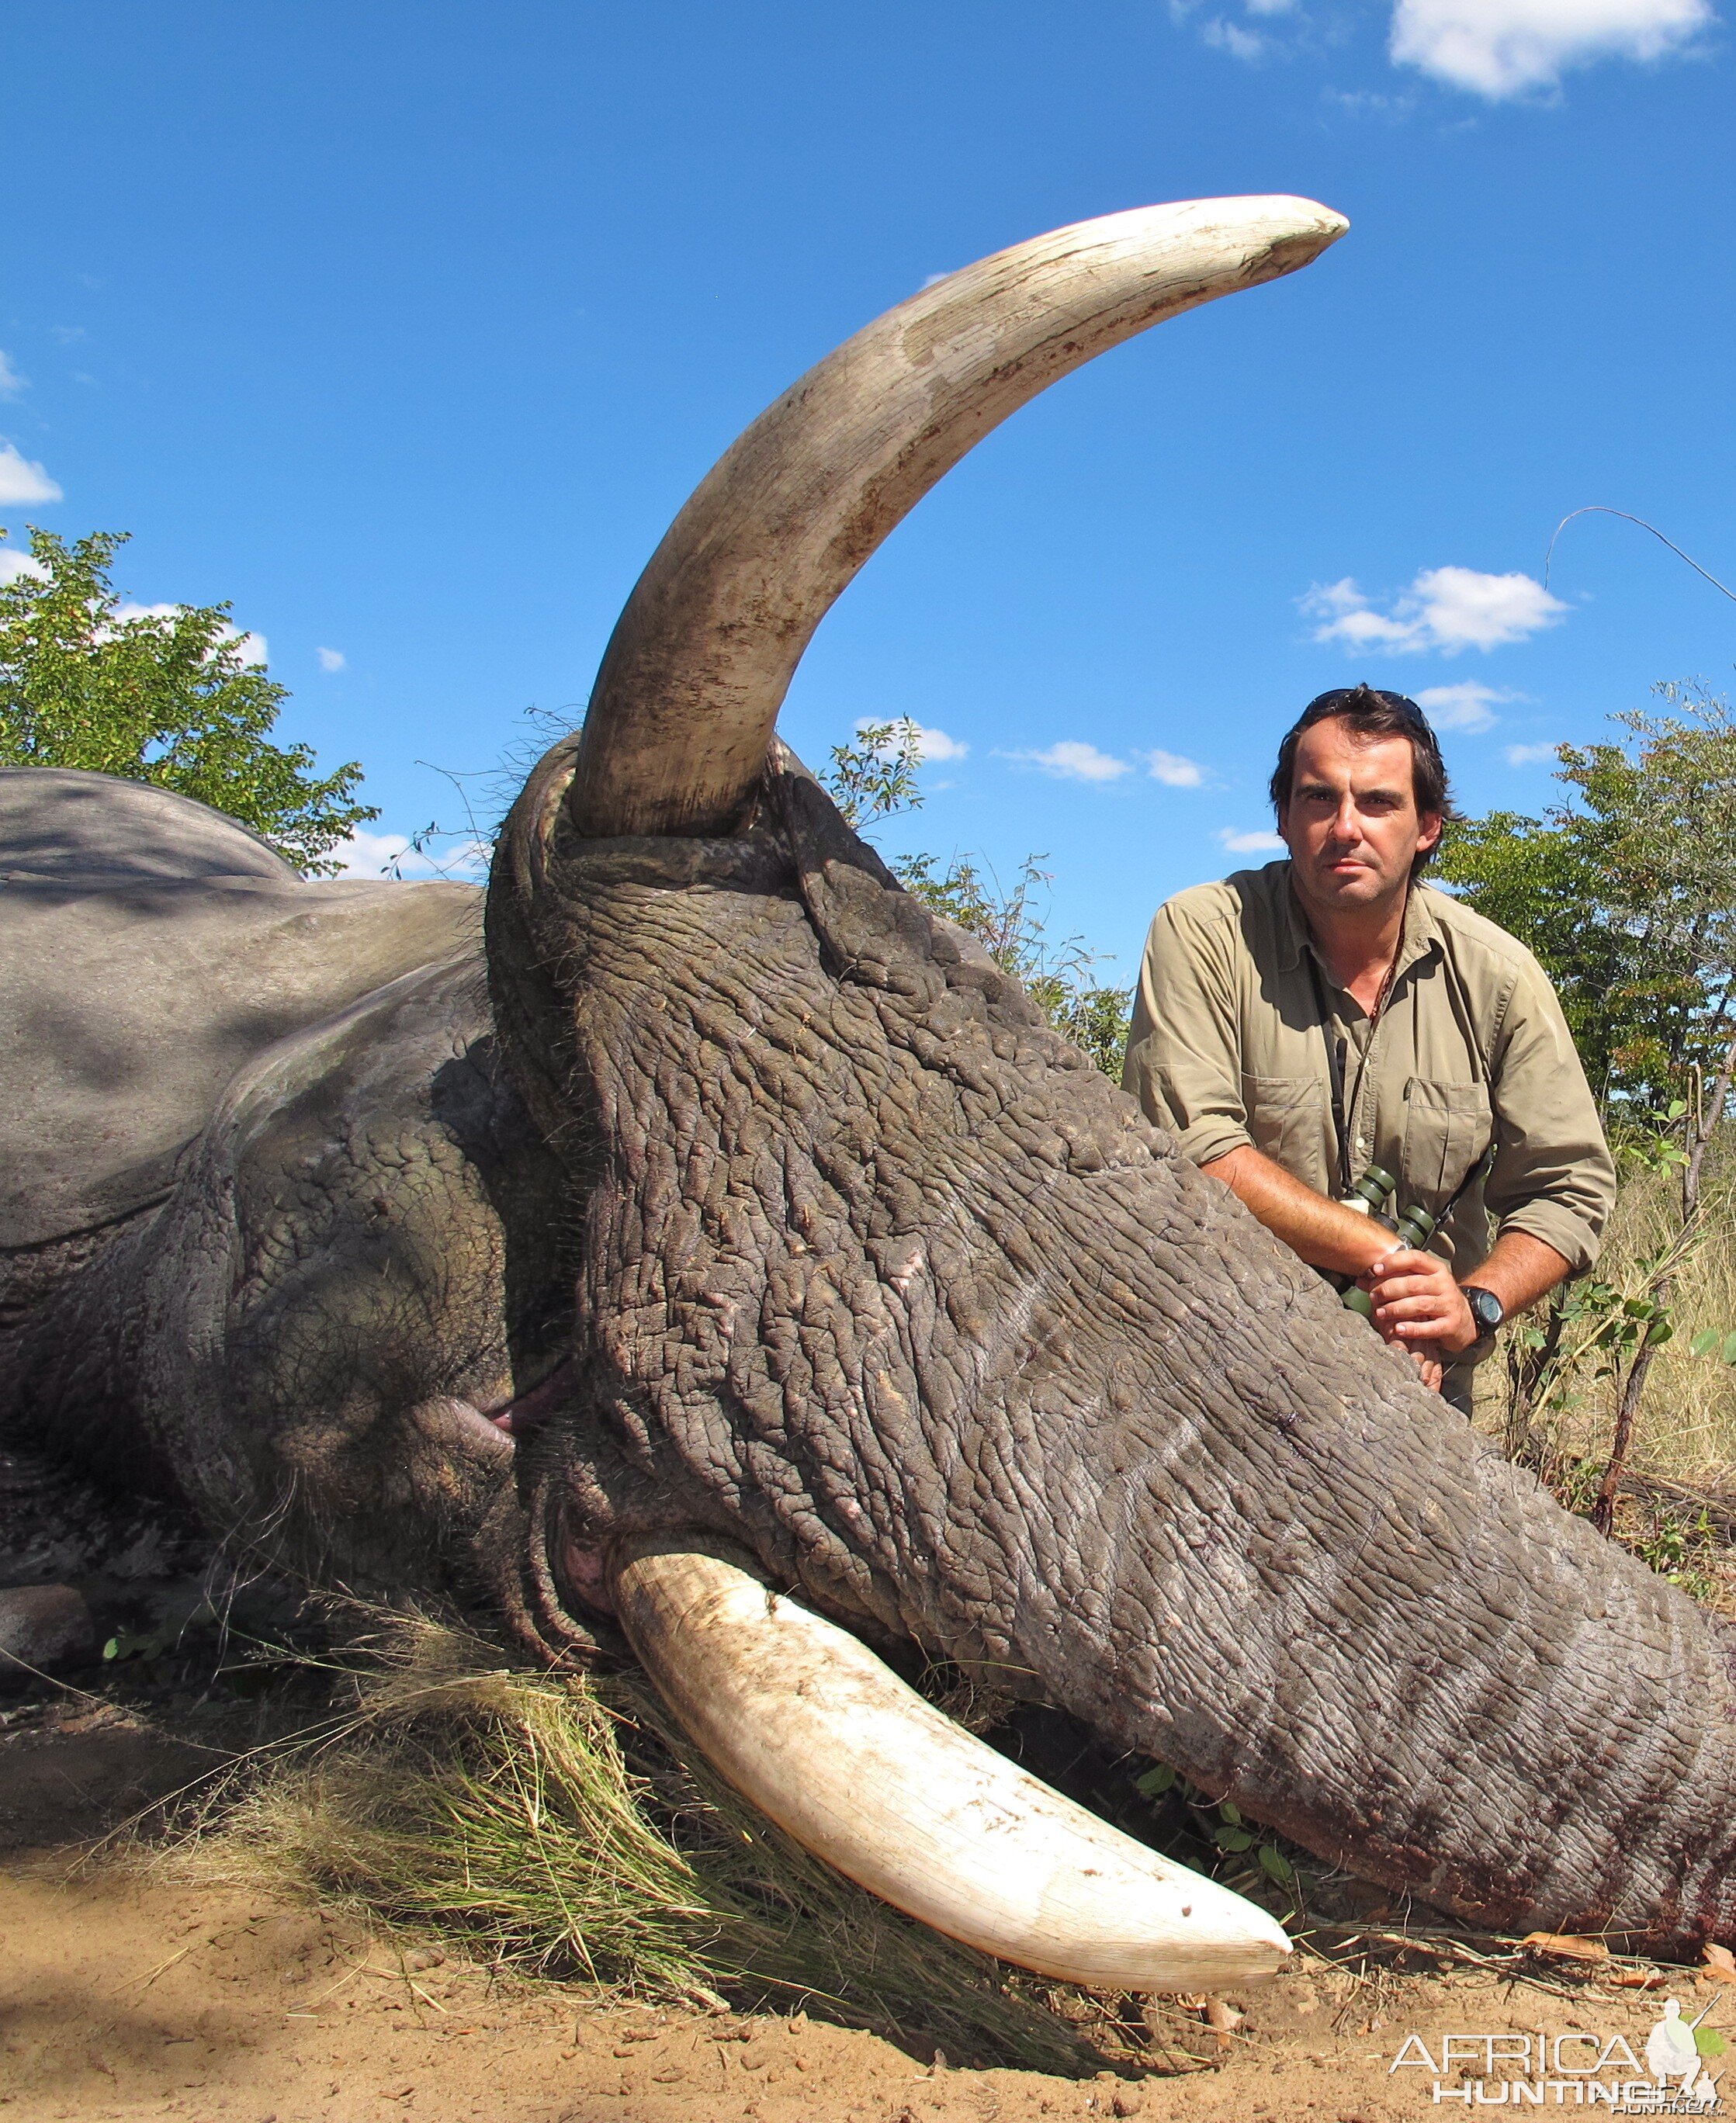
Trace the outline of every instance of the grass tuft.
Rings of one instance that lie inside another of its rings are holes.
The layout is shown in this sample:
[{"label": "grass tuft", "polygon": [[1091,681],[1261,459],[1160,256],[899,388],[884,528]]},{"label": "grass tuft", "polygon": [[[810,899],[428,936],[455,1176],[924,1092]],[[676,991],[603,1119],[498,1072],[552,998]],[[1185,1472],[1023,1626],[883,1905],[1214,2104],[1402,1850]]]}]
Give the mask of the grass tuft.
[{"label": "grass tuft", "polygon": [[625,1676],[562,1676],[503,1668],[499,1646],[423,1617],[396,1620],[373,1643],[350,1715],[275,1754],[179,1839],[173,1862],[181,1873],[280,1888],[288,1882],[421,1935],[440,1934],[499,1966],[614,1994],[814,2011],[887,2036],[924,2060],[937,2046],[953,2061],[1080,2074],[1125,2055],[1126,2022],[1106,2001],[1022,1976],[899,1915],[811,1857],[735,1795],[674,1729],[644,1683]]}]

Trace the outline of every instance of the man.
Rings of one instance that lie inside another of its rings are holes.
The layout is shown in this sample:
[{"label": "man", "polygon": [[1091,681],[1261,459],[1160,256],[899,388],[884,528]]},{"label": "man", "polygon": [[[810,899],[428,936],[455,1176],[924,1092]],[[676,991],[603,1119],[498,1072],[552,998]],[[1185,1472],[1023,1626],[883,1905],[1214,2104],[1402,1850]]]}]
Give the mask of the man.
[{"label": "man", "polygon": [[[1532,955],[1506,932],[1419,879],[1453,810],[1437,741],[1420,710],[1404,696],[1360,686],[1319,696],[1283,739],[1270,788],[1288,859],[1178,894],[1157,912],[1147,944],[1124,1081],[1206,1174],[1229,1185],[1259,1220],[1313,1266],[1361,1284],[1382,1336],[1413,1353],[1425,1379],[1468,1413],[1471,1365],[1488,1352],[1496,1326],[1593,1262],[1615,1193],[1615,1174],[1583,1070],[1551,987]],[[1440,1223],[1424,1251],[1401,1246],[1390,1229],[1346,1202],[1371,1165],[1397,1178],[1391,1214],[1419,1206]]]}]

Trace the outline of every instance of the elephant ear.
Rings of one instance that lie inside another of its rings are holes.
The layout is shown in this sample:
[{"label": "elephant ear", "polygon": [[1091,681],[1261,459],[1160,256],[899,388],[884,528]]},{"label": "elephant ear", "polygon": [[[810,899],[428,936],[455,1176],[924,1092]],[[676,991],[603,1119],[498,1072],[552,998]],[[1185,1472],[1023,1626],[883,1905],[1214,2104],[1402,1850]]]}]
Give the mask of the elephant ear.
[{"label": "elephant ear", "polygon": [[804,903],[822,946],[828,970],[840,981],[909,998],[919,1012],[936,1006],[949,995],[975,1005],[955,1015],[1007,1028],[1038,1029],[1048,1021],[1018,982],[1001,970],[976,938],[939,915],[906,889],[875,852],[852,829],[815,778],[780,739],[773,739],[766,770],[771,808],[782,827]]},{"label": "elephant ear", "polygon": [[272,1043],[320,1021],[403,975],[476,950],[480,895],[475,887],[437,881],[306,880],[247,829],[177,793],[76,769],[0,769],[0,1253],[42,1248],[104,1230],[165,1198],[185,1146],[204,1129],[235,1074]]}]

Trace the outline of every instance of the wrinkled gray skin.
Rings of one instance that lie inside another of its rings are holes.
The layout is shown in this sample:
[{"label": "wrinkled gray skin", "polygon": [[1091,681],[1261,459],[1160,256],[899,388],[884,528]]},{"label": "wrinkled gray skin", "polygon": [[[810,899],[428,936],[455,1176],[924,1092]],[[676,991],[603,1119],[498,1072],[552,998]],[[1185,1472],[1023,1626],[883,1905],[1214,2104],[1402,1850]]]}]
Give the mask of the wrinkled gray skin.
[{"label": "wrinkled gray skin", "polygon": [[[7,1424],[111,1477],[172,1485],[226,1538],[333,1582],[482,1596],[546,1655],[606,1645],[609,1543],[643,1529],[723,1532],[870,1639],[983,1662],[1367,1877],[1491,1924],[1622,1930],[1671,1949],[1732,1933],[1731,1676],[1728,1634],[1478,1441],[1304,1268],[1045,1026],[1021,993],[898,888],[781,750],[736,838],[584,841],[555,800],[570,767],[562,748],[535,775],[504,837],[487,903],[486,980],[474,939],[262,1047],[219,1086],[167,1194],[70,1248],[15,1247],[3,1368]],[[124,1044],[127,982],[116,978],[111,1033]]]}]

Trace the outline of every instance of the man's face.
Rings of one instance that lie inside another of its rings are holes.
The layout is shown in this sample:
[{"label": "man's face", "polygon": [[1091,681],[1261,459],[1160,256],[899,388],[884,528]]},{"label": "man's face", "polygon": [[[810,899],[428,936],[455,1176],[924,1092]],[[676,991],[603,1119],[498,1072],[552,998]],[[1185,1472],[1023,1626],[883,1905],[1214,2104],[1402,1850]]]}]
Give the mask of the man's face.
[{"label": "man's face", "polygon": [[1403,894],[1416,855],[1436,846],[1443,822],[1438,813],[1419,812],[1414,795],[1412,747],[1405,737],[1359,740],[1341,719],[1331,717],[1306,730],[1298,743],[1288,802],[1279,817],[1279,830],[1292,854],[1293,883],[1306,909],[1321,912],[1374,911]]}]

